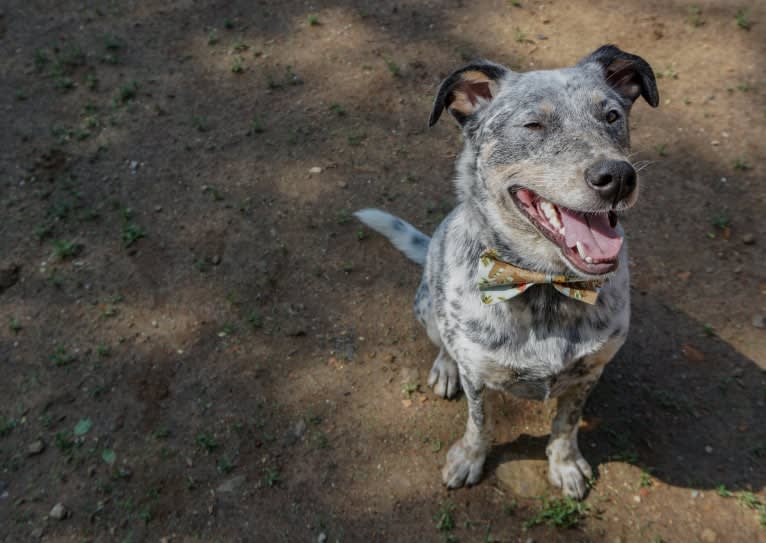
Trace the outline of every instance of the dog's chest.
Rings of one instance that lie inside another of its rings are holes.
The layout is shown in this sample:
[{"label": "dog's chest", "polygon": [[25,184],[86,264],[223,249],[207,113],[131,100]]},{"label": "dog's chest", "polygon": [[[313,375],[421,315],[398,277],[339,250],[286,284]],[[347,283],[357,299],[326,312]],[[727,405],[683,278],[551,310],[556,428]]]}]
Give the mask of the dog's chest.
[{"label": "dog's chest", "polygon": [[566,298],[549,286],[535,286],[532,291],[517,299],[489,306],[480,306],[459,319],[459,334],[454,335],[457,359],[469,366],[468,371],[476,374],[490,388],[506,391],[522,398],[541,400],[556,396],[562,391],[577,383],[592,379],[594,368],[589,366],[587,356],[599,350],[608,340],[613,330],[614,320],[605,308],[595,307]]}]

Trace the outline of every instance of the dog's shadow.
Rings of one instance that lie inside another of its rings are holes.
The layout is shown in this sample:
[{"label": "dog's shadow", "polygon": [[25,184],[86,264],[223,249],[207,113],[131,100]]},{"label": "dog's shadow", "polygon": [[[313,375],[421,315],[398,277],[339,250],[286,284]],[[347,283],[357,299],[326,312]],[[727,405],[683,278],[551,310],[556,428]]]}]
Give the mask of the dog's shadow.
[{"label": "dog's shadow", "polygon": [[[766,372],[723,341],[706,335],[704,325],[673,309],[640,295],[633,305],[633,322],[629,339],[621,351],[608,366],[585,406],[584,420],[588,423],[580,431],[580,448],[597,473],[600,464],[616,461],[626,462],[647,470],[658,479],[670,485],[710,490],[723,485],[730,490],[761,490],[766,483]],[[491,474],[507,457],[537,459],[544,459],[548,436],[536,437],[524,434],[510,443],[498,443],[493,449],[486,467]]]}]

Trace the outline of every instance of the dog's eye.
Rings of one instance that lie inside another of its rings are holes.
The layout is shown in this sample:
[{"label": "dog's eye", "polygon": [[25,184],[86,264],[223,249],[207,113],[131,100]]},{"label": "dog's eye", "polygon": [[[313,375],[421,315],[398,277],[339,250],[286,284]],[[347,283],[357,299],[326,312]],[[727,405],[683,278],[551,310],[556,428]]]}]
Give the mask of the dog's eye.
[{"label": "dog's eye", "polygon": [[544,128],[542,124],[537,122],[530,122],[523,125],[525,129],[526,128],[530,130],[541,130]]},{"label": "dog's eye", "polygon": [[618,111],[614,110],[610,110],[606,115],[606,122],[610,124],[612,124],[617,121],[620,117],[620,115]]}]

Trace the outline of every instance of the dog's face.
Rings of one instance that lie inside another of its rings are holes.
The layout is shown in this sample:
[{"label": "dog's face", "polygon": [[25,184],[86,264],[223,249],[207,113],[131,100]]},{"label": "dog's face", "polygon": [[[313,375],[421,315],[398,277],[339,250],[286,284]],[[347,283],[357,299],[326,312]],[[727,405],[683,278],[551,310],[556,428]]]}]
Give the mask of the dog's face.
[{"label": "dog's face", "polygon": [[602,276],[615,270],[623,240],[615,213],[632,207],[638,196],[637,174],[629,159],[629,138],[628,115],[634,101],[641,95],[653,106],[659,104],[656,83],[651,67],[639,57],[625,53],[612,46],[604,46],[573,67],[556,70],[515,73],[501,66],[487,62],[476,62],[451,75],[440,87],[431,117],[432,125],[446,107],[463,127],[469,153],[463,157],[476,162],[468,165],[475,174],[459,181],[469,185],[460,187],[463,198],[470,198],[494,228],[545,268],[556,270],[563,264],[582,277]]}]

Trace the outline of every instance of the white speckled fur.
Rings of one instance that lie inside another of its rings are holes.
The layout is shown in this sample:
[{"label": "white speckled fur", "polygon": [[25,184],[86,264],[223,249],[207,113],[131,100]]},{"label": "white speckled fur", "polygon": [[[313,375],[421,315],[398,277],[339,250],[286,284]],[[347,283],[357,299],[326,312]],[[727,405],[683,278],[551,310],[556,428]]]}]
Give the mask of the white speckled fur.
[{"label": "white speckled fur", "polygon": [[[477,283],[477,263],[482,250],[494,247],[507,262],[546,273],[574,273],[587,278],[562,256],[559,247],[542,235],[510,200],[509,189],[517,183],[567,208],[600,212],[606,204],[583,179],[583,170],[596,158],[627,160],[629,144],[627,116],[635,95],[628,99],[606,81],[599,54],[604,47],[573,68],[518,74],[488,62],[488,73],[495,74],[493,100],[478,100],[469,115],[455,114],[464,131],[465,144],[457,166],[458,205],[438,227],[431,240],[404,221],[377,210],[362,210],[356,217],[388,237],[410,258],[426,265],[415,299],[415,313],[439,351],[428,381],[439,396],[453,397],[461,387],[468,401],[469,415],[464,436],[451,447],[441,476],[449,488],[478,483],[491,441],[487,412],[481,395],[485,389],[501,390],[532,399],[559,398],[547,450],[550,482],[568,496],[583,498],[593,472],[577,447],[577,428],[586,398],[606,365],[624,343],[629,324],[629,282],[627,243],[622,246],[617,269],[609,275],[594,306],[564,296],[548,285],[534,285],[522,295],[500,304],[483,305]],[[538,140],[514,128],[541,107],[556,111],[557,129]],[[593,113],[594,97],[625,113],[624,125],[606,127]],[[445,87],[460,79],[452,76],[443,83],[435,108],[437,120]],[[618,206],[618,210],[630,207],[637,197],[637,190]],[[471,65],[472,74],[481,69],[482,63]]]}]

